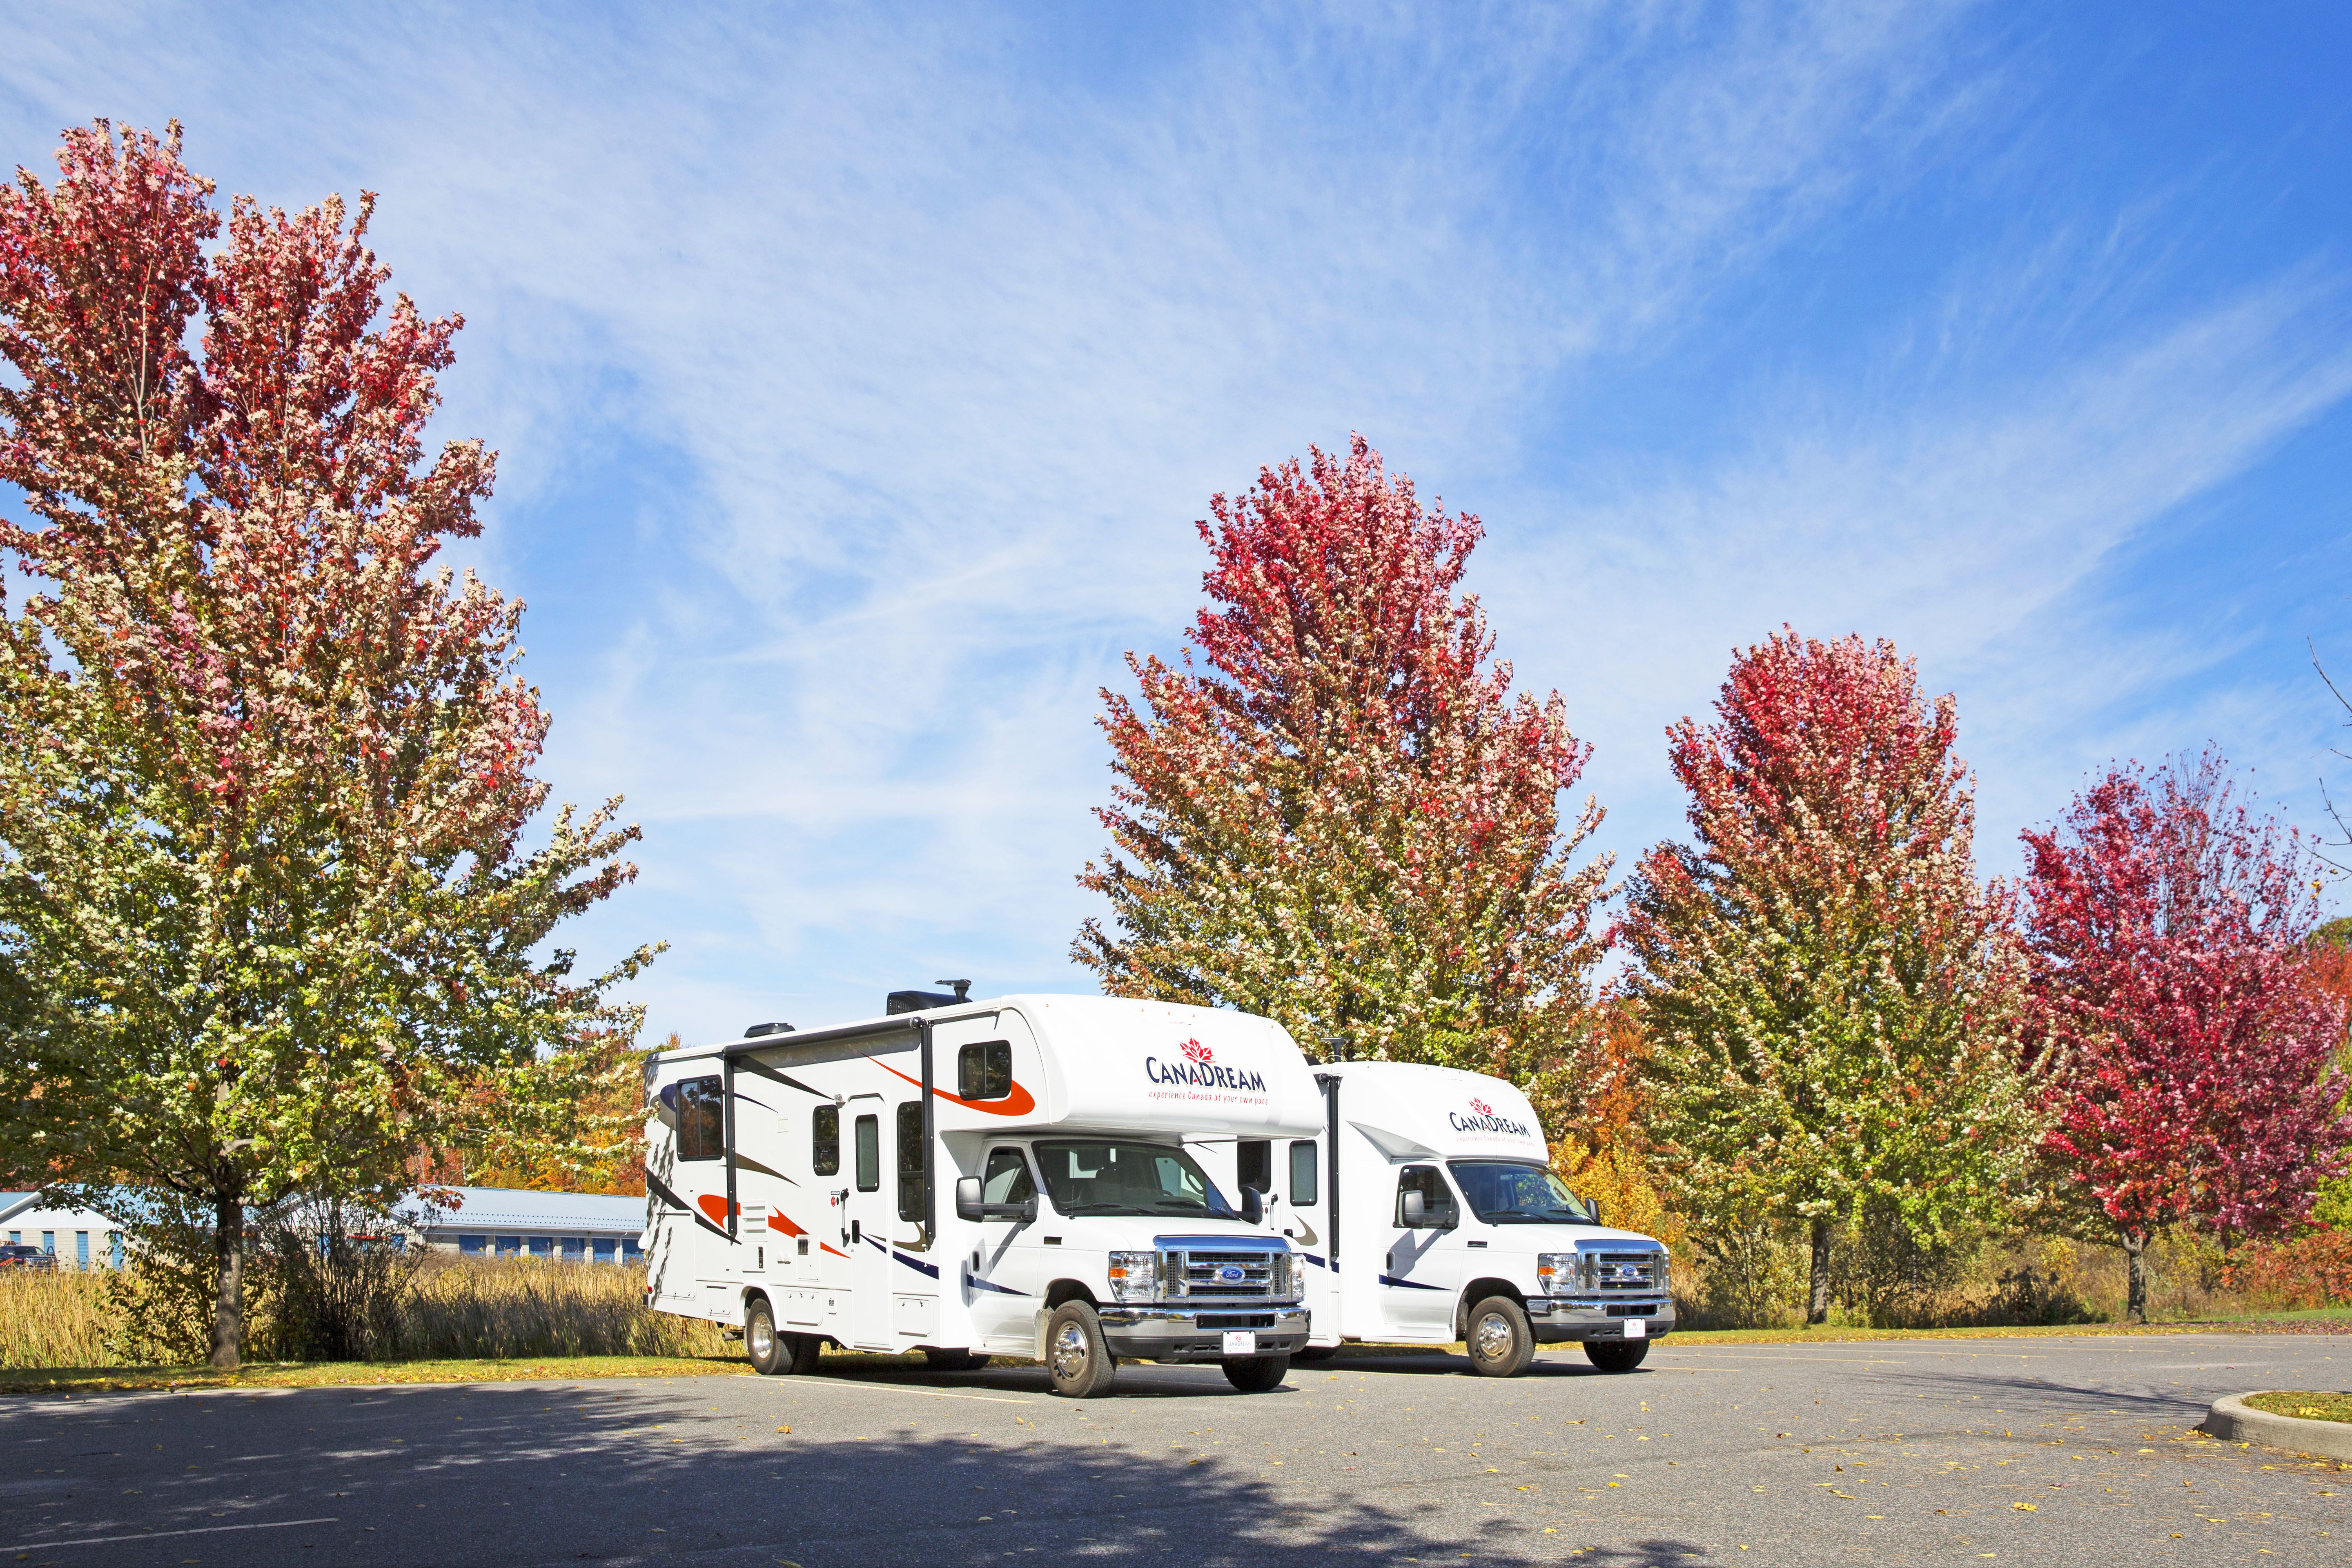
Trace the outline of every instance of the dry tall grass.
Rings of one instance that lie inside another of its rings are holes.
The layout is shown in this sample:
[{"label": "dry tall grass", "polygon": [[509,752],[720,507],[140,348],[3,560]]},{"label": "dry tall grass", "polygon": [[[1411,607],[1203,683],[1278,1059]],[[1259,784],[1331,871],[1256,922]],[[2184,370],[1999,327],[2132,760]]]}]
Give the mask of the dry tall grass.
[{"label": "dry tall grass", "polygon": [[441,1260],[437,1258],[420,1273],[401,1310],[400,1359],[508,1358],[589,1355],[690,1355],[723,1353],[727,1345],[714,1324],[649,1310],[643,1304],[646,1279],[644,1268],[520,1258]]},{"label": "dry tall grass", "polygon": [[[385,1348],[384,1360],[497,1359],[590,1355],[693,1355],[727,1353],[730,1347],[712,1324],[649,1311],[642,1305],[646,1279],[643,1268],[524,1258],[445,1259],[436,1255],[420,1270],[399,1303],[396,1342]],[[136,1338],[117,1332],[103,1272],[0,1270],[0,1368],[101,1367],[126,1363],[119,1347]],[[267,1324],[256,1324],[256,1343],[267,1343]]]},{"label": "dry tall grass", "polygon": [[0,1270],[0,1368],[118,1365],[103,1345],[109,1309],[104,1274],[67,1268],[43,1270],[12,1268]]}]

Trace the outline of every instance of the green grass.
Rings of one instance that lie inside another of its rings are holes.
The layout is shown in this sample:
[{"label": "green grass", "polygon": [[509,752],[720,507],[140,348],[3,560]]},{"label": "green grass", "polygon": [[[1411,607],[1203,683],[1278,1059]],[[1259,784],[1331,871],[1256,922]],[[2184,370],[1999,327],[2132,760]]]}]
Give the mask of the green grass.
[{"label": "green grass", "polygon": [[2352,1394],[2336,1392],[2275,1391],[2255,1394],[2244,1400],[2248,1405],[2268,1413],[2301,1418],[2352,1423]]},{"label": "green grass", "polygon": [[390,1363],[259,1363],[227,1373],[207,1366],[0,1369],[0,1394],[61,1394],[228,1387],[288,1387],[424,1383],[436,1384],[549,1379],[563,1380],[748,1374],[751,1369],[740,1356],[583,1356],[535,1358],[415,1361]]}]

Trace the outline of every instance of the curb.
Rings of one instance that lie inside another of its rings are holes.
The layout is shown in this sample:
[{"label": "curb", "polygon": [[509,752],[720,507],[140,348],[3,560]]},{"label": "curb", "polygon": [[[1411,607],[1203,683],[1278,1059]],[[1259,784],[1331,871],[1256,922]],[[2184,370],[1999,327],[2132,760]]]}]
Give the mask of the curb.
[{"label": "curb", "polygon": [[2352,1460],[2352,1424],[2283,1415],[2250,1407],[2242,1400],[2263,1391],[2251,1391],[2248,1395],[2228,1396],[2214,1402],[2199,1429],[2225,1441],[2257,1444],[2342,1461]]}]

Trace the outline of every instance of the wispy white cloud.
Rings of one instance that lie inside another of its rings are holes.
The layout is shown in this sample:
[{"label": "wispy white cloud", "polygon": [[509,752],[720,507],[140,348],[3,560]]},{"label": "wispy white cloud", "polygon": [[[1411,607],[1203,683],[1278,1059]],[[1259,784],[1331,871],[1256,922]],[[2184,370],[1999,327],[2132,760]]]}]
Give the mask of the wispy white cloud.
[{"label": "wispy white cloud", "polygon": [[[2047,736],[2205,652],[2135,635],[2110,669],[2079,649],[2101,621],[2088,584],[2158,517],[2246,465],[2344,391],[2325,279],[2277,277],[2225,300],[2079,319],[2063,350],[2021,355],[2007,331],[2032,242],[1999,234],[1944,270],[1910,342],[1880,349],[1911,378],[1844,384],[1798,345],[1705,393],[1713,437],[1651,472],[1551,450],[1562,397],[1604,405],[1622,378],[1704,352],[1748,279],[1812,262],[1822,236],[1998,137],[2016,72],[1964,7],[1822,5],[1764,15],[1708,9],[1173,13],[1067,27],[1023,14],[865,8],[771,15],[449,10],[387,16],[92,12],[34,29],[0,63],[20,157],[91,111],[187,119],[197,163],[275,201],[365,185],[384,193],[379,246],[425,305],[469,316],[446,423],[503,449],[499,523],[477,553],[494,580],[530,596],[535,671],[560,716],[551,768],[567,794],[625,790],[647,827],[640,889],[593,921],[592,949],[659,932],[678,945],[643,986],[658,1026],[709,1033],[761,1016],[834,1016],[934,973],[1073,985],[1063,956],[1107,779],[1092,711],[1127,647],[1170,647],[1195,602],[1201,558],[1188,522],[1257,468],[1360,428],[1495,526],[1476,573],[1524,678],[1570,692],[1624,844],[1672,829],[1656,733],[1711,691],[1728,647],[1780,623],[1889,631],[1954,675],[2004,780],[2049,763]],[[2045,244],[2046,289],[2124,271]]]}]

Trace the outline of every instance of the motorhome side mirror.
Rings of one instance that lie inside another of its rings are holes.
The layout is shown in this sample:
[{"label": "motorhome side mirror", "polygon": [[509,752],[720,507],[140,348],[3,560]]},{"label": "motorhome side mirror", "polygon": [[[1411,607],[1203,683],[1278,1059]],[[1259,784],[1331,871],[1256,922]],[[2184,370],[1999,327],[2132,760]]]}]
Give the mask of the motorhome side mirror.
[{"label": "motorhome side mirror", "polygon": [[955,1184],[955,1211],[959,1220],[978,1221],[984,1217],[982,1179],[975,1176],[960,1177]]},{"label": "motorhome side mirror", "polygon": [[1021,1224],[1033,1224],[1037,1220],[1039,1210],[1037,1197],[1034,1194],[1024,1199],[1018,1208],[1018,1218]]},{"label": "motorhome side mirror", "polygon": [[1241,1192],[1241,1216],[1246,1224],[1256,1225],[1262,1222],[1264,1208],[1261,1195],[1255,1188],[1244,1187]]},{"label": "motorhome side mirror", "polygon": [[1597,1226],[1603,1225],[1601,1205],[1597,1199],[1588,1200],[1588,1205],[1591,1214],[1593,1224]]},{"label": "motorhome side mirror", "polygon": [[1424,1195],[1417,1191],[1409,1191],[1402,1194],[1402,1205],[1404,1223],[1407,1227],[1423,1227],[1427,1222],[1427,1207]]}]

